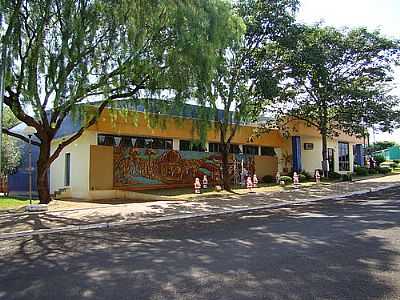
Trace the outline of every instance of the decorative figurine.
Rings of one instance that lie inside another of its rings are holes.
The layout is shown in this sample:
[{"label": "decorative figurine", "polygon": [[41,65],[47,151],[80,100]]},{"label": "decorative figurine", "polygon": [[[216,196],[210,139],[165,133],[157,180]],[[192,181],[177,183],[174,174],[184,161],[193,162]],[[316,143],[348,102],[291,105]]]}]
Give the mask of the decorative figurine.
[{"label": "decorative figurine", "polygon": [[316,183],[320,183],[320,179],[321,177],[318,169],[317,171],[316,169],[315,174],[315,179]]},{"label": "decorative figurine", "polygon": [[194,186],[194,190],[195,194],[200,194],[201,192],[201,184],[199,178],[196,177],[195,179]]},{"label": "decorative figurine", "polygon": [[247,177],[246,185],[250,193],[253,192],[253,183],[250,176]]},{"label": "decorative figurine", "polygon": [[257,188],[258,180],[257,176],[256,175],[255,173],[253,176],[253,188]]},{"label": "decorative figurine", "polygon": [[206,175],[204,175],[203,178],[202,182],[203,184],[203,188],[206,189],[208,188],[208,180]]},{"label": "decorative figurine", "polygon": [[293,176],[293,183],[294,185],[298,185],[299,183],[299,177],[296,171],[295,173],[294,171]]}]

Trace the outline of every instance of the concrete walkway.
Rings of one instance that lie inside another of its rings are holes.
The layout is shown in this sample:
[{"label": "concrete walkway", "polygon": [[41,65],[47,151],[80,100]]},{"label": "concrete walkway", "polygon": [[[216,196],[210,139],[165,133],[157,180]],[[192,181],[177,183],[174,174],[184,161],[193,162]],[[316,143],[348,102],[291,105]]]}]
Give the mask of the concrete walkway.
[{"label": "concrete walkway", "polygon": [[137,223],[209,215],[242,211],[266,207],[280,207],[290,205],[307,203],[312,201],[349,195],[353,193],[365,193],[369,191],[396,186],[400,186],[400,175],[393,175],[347,183],[349,182],[315,184],[293,188],[278,192],[259,192],[242,195],[223,195],[219,197],[201,198],[194,201],[164,201],[110,205],[97,204],[80,209],[74,209],[58,211],[52,211],[45,213],[28,213],[6,214],[0,215],[0,238],[10,238],[16,236],[32,235],[38,233],[47,233],[61,230],[65,231],[115,226],[121,224]]}]

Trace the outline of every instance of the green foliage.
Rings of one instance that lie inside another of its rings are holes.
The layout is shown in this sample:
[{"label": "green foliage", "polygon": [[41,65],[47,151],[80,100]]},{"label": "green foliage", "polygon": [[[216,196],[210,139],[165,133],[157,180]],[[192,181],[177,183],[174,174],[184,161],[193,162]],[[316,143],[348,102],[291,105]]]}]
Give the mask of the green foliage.
[{"label": "green foliage", "polygon": [[281,78],[281,84],[285,86],[283,94],[275,99],[274,105],[266,101],[266,110],[271,114],[277,116],[275,122],[284,130],[290,131],[290,125],[287,121],[289,116],[303,121],[309,126],[316,128],[323,138],[323,156],[325,161],[327,156],[327,138],[335,136],[343,132],[360,136],[366,134],[366,127],[375,124],[382,130],[388,130],[398,124],[400,114],[397,107],[398,99],[389,93],[393,84],[393,68],[400,55],[400,42],[385,37],[377,31],[370,32],[363,28],[337,30],[335,28],[318,25],[301,25],[291,34],[292,44],[276,48],[277,58],[285,68],[286,79]]},{"label": "green foliage", "polygon": [[374,156],[374,158],[378,166],[382,163],[386,161],[385,157],[382,155],[376,155],[378,156]]},{"label": "green foliage", "polygon": [[287,176],[282,176],[281,175],[280,180],[285,182],[285,184],[289,184],[293,182],[293,179],[291,177]]},{"label": "green foliage", "polygon": [[[267,73],[281,76],[279,70],[271,69],[270,63],[275,60],[262,54],[270,43],[279,43],[286,39],[286,32],[294,22],[295,18],[294,13],[298,4],[298,0],[267,1],[261,0],[245,0],[241,1],[234,1],[234,15],[231,22],[227,23],[224,27],[232,28],[228,31],[236,33],[230,43],[216,50],[217,58],[217,66],[210,82],[198,88],[197,98],[199,103],[203,105],[207,104],[216,111],[218,106],[222,105],[223,114],[215,118],[215,130],[219,132],[222,156],[226,157],[231,141],[239,129],[239,123],[251,122],[258,118],[259,112],[256,102],[261,95],[256,92],[257,86],[266,84]],[[278,86],[278,81],[268,80],[270,94],[268,99],[277,96]],[[229,173],[227,160],[223,158],[224,185],[229,187]]]},{"label": "green foliage", "polygon": [[[197,96],[198,91],[211,82],[217,61],[217,49],[223,49],[236,34],[232,29],[242,27],[240,19],[232,16],[232,6],[224,0],[183,1],[167,0],[162,1],[110,0],[0,0],[1,44],[8,48],[4,102],[18,119],[28,125],[36,128],[42,153],[50,153],[50,143],[63,123],[66,116],[71,115],[82,120],[84,124],[78,132],[61,143],[51,155],[39,155],[38,174],[39,195],[43,204],[49,201],[47,170],[63,149],[81,135],[84,129],[94,124],[101,113],[107,107],[113,108],[112,113],[128,116],[122,111],[129,109],[136,98],[162,98],[170,106],[179,107],[190,97]],[[148,120],[151,126],[156,126],[157,118],[152,115]],[[83,103],[92,103],[94,107],[86,107]]]},{"label": "green foliage", "polygon": [[369,176],[370,175],[374,175],[378,173],[378,170],[374,168],[370,168],[372,169],[368,169]]},{"label": "green foliage", "polygon": [[369,171],[368,168],[363,167],[359,166],[358,166],[354,168],[354,173],[359,176],[365,176],[369,175]]},{"label": "green foliage", "polygon": [[262,177],[262,182],[265,183],[275,183],[276,180],[274,176],[270,175],[266,175]]},{"label": "green foliage", "polygon": [[378,167],[377,170],[379,174],[388,174],[392,172],[391,168],[385,167]]},{"label": "green foliage", "polygon": [[307,176],[301,173],[300,175],[299,173],[299,180],[300,182],[304,182],[308,181],[308,180]]},{"label": "green foliage", "polygon": [[[1,147],[2,155],[2,173],[8,175],[14,173],[20,164],[21,162],[21,153],[18,141],[16,138],[3,134],[2,139],[2,149]],[[3,126],[8,129],[13,127],[19,123],[19,122],[8,107],[5,107],[3,113]]]},{"label": "green foliage", "polygon": [[352,174],[350,173],[346,173],[348,174],[342,174],[341,176],[341,180],[344,181],[352,181]]},{"label": "green foliage", "polygon": [[309,180],[313,179],[313,176],[309,173],[304,170],[303,170],[300,175],[303,175],[305,178],[305,180]]}]

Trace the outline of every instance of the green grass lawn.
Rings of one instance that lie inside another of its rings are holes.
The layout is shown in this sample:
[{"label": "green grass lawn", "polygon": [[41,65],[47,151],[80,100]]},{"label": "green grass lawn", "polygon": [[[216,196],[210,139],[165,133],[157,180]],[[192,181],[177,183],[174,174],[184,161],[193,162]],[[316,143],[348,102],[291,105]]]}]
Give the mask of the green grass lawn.
[{"label": "green grass lawn", "polygon": [[[29,204],[29,200],[20,198],[0,197],[0,210],[16,209],[27,205]],[[35,204],[39,202],[38,200],[33,200],[33,204],[34,202]]]}]

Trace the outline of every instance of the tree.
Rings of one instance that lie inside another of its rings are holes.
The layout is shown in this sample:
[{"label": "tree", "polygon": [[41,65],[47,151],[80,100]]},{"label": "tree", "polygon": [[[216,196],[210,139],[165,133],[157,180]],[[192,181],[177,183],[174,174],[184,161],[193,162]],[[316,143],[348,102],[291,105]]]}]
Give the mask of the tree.
[{"label": "tree", "polygon": [[[41,203],[48,203],[50,199],[47,174],[51,164],[65,147],[80,137],[85,129],[93,125],[104,109],[119,100],[166,92],[177,99],[189,95],[195,82],[207,81],[213,65],[214,48],[220,46],[219,24],[225,22],[222,17],[229,15],[229,5],[219,0],[194,1],[156,0],[141,1],[133,0],[1,0],[2,46],[7,49],[6,90],[4,102],[11,110],[17,119],[36,129],[37,142],[32,143],[40,148],[37,170],[37,187]],[[51,143],[64,120],[72,111],[84,115],[85,123],[75,134],[59,144],[54,151],[50,152]],[[88,109],[82,103],[97,100],[97,107]],[[25,137],[3,128],[3,132],[26,141]]]},{"label": "tree", "polygon": [[217,67],[209,87],[205,88],[206,94],[204,98],[213,109],[217,110],[218,106],[222,104],[223,116],[215,119],[215,128],[219,131],[220,139],[220,152],[222,156],[222,175],[224,188],[230,190],[231,176],[229,172],[228,158],[232,141],[241,123],[254,121],[259,115],[255,105],[259,100],[259,95],[256,91],[262,84],[270,94],[265,93],[262,97],[269,99],[277,96],[278,90],[276,77],[280,76],[279,71],[271,58],[261,54],[269,51],[268,45],[284,41],[294,21],[294,14],[299,2],[295,0],[285,0],[281,1],[267,0],[248,0],[236,2],[234,9],[237,15],[242,19],[241,23],[233,24],[233,32],[237,32],[238,38],[232,40],[228,47],[217,49]]},{"label": "tree", "polygon": [[383,37],[378,31],[370,32],[363,28],[341,30],[318,25],[314,26],[300,26],[292,38],[295,42],[291,48],[279,48],[281,61],[287,65],[287,77],[284,82],[286,95],[290,101],[280,105],[276,103],[274,107],[268,107],[269,111],[277,116],[278,122],[282,127],[293,119],[301,119],[308,125],[314,127],[320,132],[322,139],[323,170],[327,171],[327,137],[336,135],[341,131],[350,134],[363,135],[369,125],[378,124],[384,129],[391,128],[398,119],[398,112],[394,109],[399,100],[389,94],[393,78],[392,69],[393,65],[399,57],[399,42]]},{"label": "tree", "polygon": [[[19,145],[16,138],[3,134],[2,149],[1,147],[2,155],[2,175],[8,175],[13,173],[17,168],[20,164],[21,160],[21,154]],[[3,117],[3,126],[8,129],[12,128],[20,122],[18,121],[10,110],[10,109],[6,108],[3,112],[4,116]]]}]

